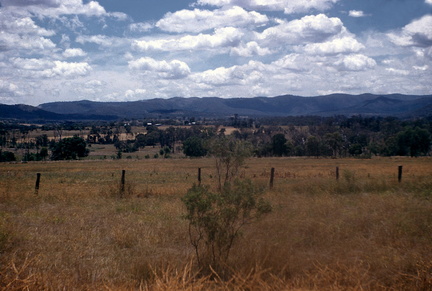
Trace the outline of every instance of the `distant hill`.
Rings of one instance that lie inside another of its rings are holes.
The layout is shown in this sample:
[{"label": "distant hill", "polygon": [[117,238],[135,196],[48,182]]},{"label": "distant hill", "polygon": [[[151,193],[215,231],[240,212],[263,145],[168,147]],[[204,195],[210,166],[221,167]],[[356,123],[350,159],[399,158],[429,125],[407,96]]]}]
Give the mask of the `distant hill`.
[{"label": "distant hill", "polygon": [[90,101],[56,102],[41,104],[38,108],[58,114],[77,114],[87,116],[95,115],[104,116],[118,116],[119,118],[170,117],[192,116],[197,117],[226,117],[235,114],[252,117],[267,116],[293,116],[310,115],[323,116],[344,115],[385,116],[410,117],[430,115],[432,106],[432,95],[425,95],[421,96],[396,94],[386,95],[363,94],[361,95],[334,94],[325,96],[309,97],[303,97],[291,95],[272,97],[239,98],[197,97],[186,98],[176,97],[168,99],[156,99],[128,102],[94,102]]},{"label": "distant hill", "polygon": [[74,121],[83,120],[115,120],[119,118],[116,116],[96,115],[92,114],[61,114],[44,110],[36,107],[22,104],[18,105],[6,105],[0,104],[0,119],[6,119],[22,121],[63,121],[70,120]]},{"label": "distant hill", "polygon": [[91,101],[55,102],[42,104],[37,107],[26,105],[0,105],[0,119],[10,119],[28,121],[51,121],[114,120],[122,118],[156,118],[197,117],[220,118],[228,117],[237,114],[241,116],[256,117],[281,116],[305,116],[309,115],[324,116],[344,115],[349,116],[355,115],[372,116],[392,116],[404,118],[432,115],[432,95],[403,95],[399,94],[383,95],[365,94],[359,95],[333,94],[324,96],[310,97],[303,97],[291,95],[272,97],[239,98],[197,97],[186,98],[178,97],[167,99],[156,99],[128,102],[95,102]]}]

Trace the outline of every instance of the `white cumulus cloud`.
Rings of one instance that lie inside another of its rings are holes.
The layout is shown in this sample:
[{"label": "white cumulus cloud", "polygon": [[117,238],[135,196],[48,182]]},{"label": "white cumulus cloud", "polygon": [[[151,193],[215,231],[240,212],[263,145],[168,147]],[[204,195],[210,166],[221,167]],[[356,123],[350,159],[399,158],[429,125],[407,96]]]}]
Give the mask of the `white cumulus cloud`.
[{"label": "white cumulus cloud", "polygon": [[390,33],[388,35],[392,42],[398,45],[403,46],[411,46],[428,47],[432,46],[432,15],[426,15],[421,18],[413,21],[404,27],[402,29],[400,32],[396,32]]},{"label": "white cumulus cloud", "polygon": [[144,98],[146,96],[147,90],[145,89],[140,89],[130,90],[130,89],[126,91],[124,95],[129,100],[136,100],[138,98]]},{"label": "white cumulus cloud", "polygon": [[354,71],[361,71],[374,68],[377,65],[375,60],[367,56],[360,54],[350,54],[352,55],[345,56],[340,60],[335,63],[339,68],[343,70]]},{"label": "white cumulus cloud", "polygon": [[3,13],[0,9],[0,27],[2,31],[6,31],[10,33],[21,34],[28,34],[40,36],[52,36],[56,33],[51,30],[47,30],[36,25],[34,21],[29,17],[19,17],[12,15],[8,13]]},{"label": "white cumulus cloud", "polygon": [[165,61],[158,61],[149,57],[145,57],[135,60],[129,62],[129,69],[146,72],[154,72],[158,74],[161,78],[170,79],[178,79],[187,77],[191,72],[189,66],[184,62],[177,60],[173,60],[169,62]]},{"label": "white cumulus cloud", "polygon": [[349,12],[349,16],[352,17],[358,18],[359,17],[364,17],[366,16],[363,11],[355,10],[350,10]]},{"label": "white cumulus cloud", "polygon": [[42,59],[30,58],[13,58],[15,59],[11,59],[11,62],[14,67],[21,70],[39,71],[51,68],[53,65],[52,61]]},{"label": "white cumulus cloud", "polygon": [[162,30],[170,32],[199,32],[216,28],[225,27],[228,23],[229,26],[242,27],[250,25],[261,25],[267,23],[269,20],[267,16],[254,11],[249,12],[238,6],[234,6],[226,9],[217,9],[212,11],[196,9],[192,10],[181,10],[174,13],[169,13],[156,23],[156,26]]},{"label": "white cumulus cloud", "polygon": [[239,29],[232,27],[227,27],[221,28],[215,30],[214,34],[210,34],[188,35],[177,38],[177,37],[165,39],[148,40],[134,41],[133,47],[138,50],[145,51],[152,50],[169,51],[192,50],[199,50],[204,49],[224,47],[237,46],[241,40],[243,33]]},{"label": "white cumulus cloud", "polygon": [[52,68],[45,70],[42,72],[42,76],[50,78],[51,77],[71,77],[84,76],[89,74],[92,69],[90,65],[88,63],[84,62],[77,63],[75,62],[71,62],[53,61],[54,65]]},{"label": "white cumulus cloud", "polygon": [[313,65],[312,66],[313,61],[311,60],[309,56],[307,56],[300,54],[295,53],[291,53],[291,54],[286,55],[279,59],[273,62],[272,65],[276,66],[277,68],[282,69],[288,70],[296,72],[302,72],[309,71]]},{"label": "white cumulus cloud", "polygon": [[47,37],[53,36],[55,32],[51,30],[48,30],[37,25],[30,17],[20,15],[0,8],[0,50],[7,51],[13,51],[14,54],[19,54],[22,50],[38,53],[42,53],[46,50],[49,51],[57,46]]},{"label": "white cumulus cloud", "polygon": [[262,56],[271,54],[273,52],[268,48],[264,48],[260,47],[258,43],[254,41],[250,41],[252,42],[249,42],[244,45],[243,44],[237,47],[233,47],[231,50],[231,54],[240,56],[245,57],[251,57],[257,55]]},{"label": "white cumulus cloud", "polygon": [[130,24],[129,28],[131,31],[138,32],[145,32],[150,30],[155,26],[147,22],[140,22],[138,23],[134,23]]},{"label": "white cumulus cloud", "polygon": [[197,3],[199,5],[212,5],[221,7],[226,6],[230,6],[237,5],[243,7],[247,9],[257,10],[276,11],[283,11],[287,14],[306,12],[313,10],[323,11],[331,8],[333,4],[337,3],[340,0],[314,0],[310,1],[298,0],[198,0]]},{"label": "white cumulus cloud", "polygon": [[117,47],[122,46],[129,42],[129,40],[124,38],[102,35],[80,35],[76,38],[76,42],[80,43],[81,44],[89,43],[93,43],[97,44],[102,47],[109,48]]},{"label": "white cumulus cloud", "polygon": [[70,49],[66,49],[63,53],[63,56],[67,58],[80,57],[86,56],[88,54],[85,52],[80,48],[68,48]]},{"label": "white cumulus cloud", "polygon": [[32,35],[27,35],[11,34],[6,32],[4,33],[0,33],[0,49],[5,51],[12,50],[16,52],[19,50],[26,50],[31,52],[40,53],[49,53],[52,48],[53,50],[56,46],[51,40],[46,38]]},{"label": "white cumulus cloud", "polygon": [[343,37],[341,38],[336,38],[330,41],[319,43],[307,44],[304,49],[305,52],[309,54],[327,55],[345,53],[355,53],[365,48],[365,46],[357,41],[354,37]]},{"label": "white cumulus cloud", "polygon": [[14,0],[2,0],[2,7],[21,7],[18,9],[24,9],[29,12],[36,15],[51,17],[57,17],[61,15],[78,14],[82,14],[88,16],[99,16],[108,15],[104,8],[96,1],[91,1],[85,4],[84,4],[82,0]]},{"label": "white cumulus cloud", "polygon": [[9,82],[10,81],[2,80],[0,78],[0,98],[4,96],[4,95],[8,96],[12,95],[12,96],[17,94],[18,88],[18,86],[13,83]]},{"label": "white cumulus cloud", "polygon": [[264,30],[258,37],[263,40],[274,42],[293,44],[304,42],[319,42],[324,41],[330,37],[341,33],[344,29],[342,21],[338,18],[332,17],[330,18],[323,14],[313,15],[306,16],[300,19],[289,21],[283,21],[278,25]]}]

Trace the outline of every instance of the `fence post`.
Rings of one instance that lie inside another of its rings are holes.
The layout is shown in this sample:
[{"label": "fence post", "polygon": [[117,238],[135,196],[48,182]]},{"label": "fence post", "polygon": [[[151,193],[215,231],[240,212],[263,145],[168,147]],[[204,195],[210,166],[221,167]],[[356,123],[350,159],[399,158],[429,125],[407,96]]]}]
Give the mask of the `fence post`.
[{"label": "fence post", "polygon": [[398,181],[400,184],[402,180],[403,166],[398,166]]},{"label": "fence post", "polygon": [[37,173],[37,175],[35,187],[35,193],[33,194],[38,195],[39,188],[40,184],[40,181],[41,173]]},{"label": "fence post", "polygon": [[198,168],[198,184],[200,187],[201,183],[201,168]]},{"label": "fence post", "polygon": [[270,189],[274,188],[273,187],[274,182],[274,178],[275,168],[271,168],[270,181]]},{"label": "fence post", "polygon": [[339,168],[337,165],[336,170],[336,180],[339,180]]},{"label": "fence post", "polygon": [[121,183],[120,190],[120,198],[123,198],[124,193],[125,189],[125,172],[127,171],[123,170],[122,171]]}]

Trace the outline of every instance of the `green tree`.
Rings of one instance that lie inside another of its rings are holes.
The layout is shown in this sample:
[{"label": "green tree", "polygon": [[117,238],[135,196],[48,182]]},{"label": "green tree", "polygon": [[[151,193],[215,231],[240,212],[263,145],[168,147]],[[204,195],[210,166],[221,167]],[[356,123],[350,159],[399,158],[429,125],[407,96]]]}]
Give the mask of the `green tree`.
[{"label": "green tree", "polygon": [[86,143],[84,139],[75,135],[74,137],[70,138],[65,138],[53,144],[51,149],[52,153],[51,158],[53,160],[72,160],[88,156],[89,151],[86,147]]},{"label": "green tree", "polygon": [[429,133],[426,129],[418,128],[406,127],[405,129],[392,136],[388,137],[385,141],[385,145],[380,153],[389,156],[393,156],[395,155],[404,156],[408,155],[412,157],[428,154],[430,150],[431,146],[431,137]]},{"label": "green tree", "polygon": [[46,147],[42,147],[39,153],[39,154],[42,160],[46,160],[46,159],[48,156],[49,155],[48,150]]},{"label": "green tree", "polygon": [[208,150],[207,149],[205,145],[204,139],[203,139],[199,137],[194,136],[187,138],[183,143],[183,151],[186,156],[193,157],[201,157],[207,155]]},{"label": "green tree", "polygon": [[343,139],[340,133],[336,132],[332,133],[329,133],[325,135],[325,141],[327,145],[331,148],[333,157],[336,158],[339,156],[343,145]]},{"label": "green tree", "polygon": [[48,137],[46,134],[43,134],[36,137],[36,146],[39,147],[47,147],[49,142]]},{"label": "green tree", "polygon": [[146,134],[146,145],[149,146],[153,146],[153,147],[159,142],[160,138],[161,135],[159,130],[156,127],[156,130],[152,130]]},{"label": "green tree", "polygon": [[306,153],[308,156],[312,156],[319,157],[320,155],[320,148],[321,146],[319,140],[314,136],[309,136],[306,142]]},{"label": "green tree", "polygon": [[277,134],[272,137],[272,147],[273,155],[278,156],[284,156],[288,155],[289,147],[288,149],[287,140],[284,134]]},{"label": "green tree", "polygon": [[348,150],[350,155],[355,156],[361,155],[363,152],[362,145],[358,143],[354,143],[356,144],[352,144],[349,146],[349,150]]}]

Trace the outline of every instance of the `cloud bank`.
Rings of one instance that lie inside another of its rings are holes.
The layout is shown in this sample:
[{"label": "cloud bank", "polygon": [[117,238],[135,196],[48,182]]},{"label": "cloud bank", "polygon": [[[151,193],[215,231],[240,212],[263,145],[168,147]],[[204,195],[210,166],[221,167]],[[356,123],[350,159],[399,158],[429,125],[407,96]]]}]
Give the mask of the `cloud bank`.
[{"label": "cloud bank", "polygon": [[[385,93],[430,94],[432,87],[430,80],[432,64],[432,15],[425,14],[407,21],[403,26],[384,31],[372,27],[367,30],[352,32],[347,23],[370,20],[375,15],[362,9],[351,9],[349,0],[250,0],[197,0],[188,7],[166,13],[157,20],[135,20],[124,12],[110,11],[97,1],[67,0],[0,0],[0,103],[20,103],[35,104],[58,100],[136,100],[148,98],[166,98],[176,96],[210,96],[233,97],[270,96],[289,94],[308,96],[338,92],[357,94],[368,92]],[[432,5],[431,0],[425,0],[418,5]]]}]

